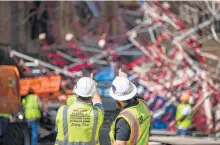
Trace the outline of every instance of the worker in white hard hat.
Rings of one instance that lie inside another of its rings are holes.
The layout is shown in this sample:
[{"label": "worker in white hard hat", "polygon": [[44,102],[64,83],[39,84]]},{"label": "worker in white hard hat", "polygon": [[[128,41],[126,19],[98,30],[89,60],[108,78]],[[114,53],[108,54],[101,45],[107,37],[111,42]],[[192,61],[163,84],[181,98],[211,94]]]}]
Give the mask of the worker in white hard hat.
[{"label": "worker in white hard hat", "polygon": [[97,91],[96,84],[96,83],[92,78],[86,77],[82,77],[77,83],[75,86],[73,91],[75,92],[77,96],[77,100],[75,101],[73,105],[67,106],[62,106],[58,111],[56,119],[57,133],[57,135],[55,145],[79,144],[99,145],[99,134],[100,128],[103,122],[104,116],[104,109],[103,107],[101,98]]},{"label": "worker in white hard hat", "polygon": [[149,140],[149,133],[151,121],[151,114],[147,106],[146,102],[142,99],[135,97],[137,92],[137,88],[136,87],[133,83],[129,81],[126,74],[120,70],[119,71],[119,76],[116,77],[113,81],[112,86],[110,90],[110,96],[117,101],[118,107],[121,107],[121,110],[119,114],[116,118],[111,127],[110,133],[109,133],[112,145],[147,145]]}]

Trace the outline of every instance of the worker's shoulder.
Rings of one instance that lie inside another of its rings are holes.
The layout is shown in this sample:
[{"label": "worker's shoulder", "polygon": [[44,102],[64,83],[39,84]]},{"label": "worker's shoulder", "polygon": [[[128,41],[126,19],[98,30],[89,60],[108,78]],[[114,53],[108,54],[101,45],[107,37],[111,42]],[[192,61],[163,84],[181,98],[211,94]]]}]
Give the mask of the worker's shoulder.
[{"label": "worker's shoulder", "polygon": [[64,108],[68,108],[68,106],[66,105],[61,105],[63,106],[59,107],[58,112],[59,114],[62,110],[63,111]]},{"label": "worker's shoulder", "polygon": [[76,98],[78,97],[74,94],[70,94],[72,95],[68,95],[68,98]]},{"label": "worker's shoulder", "polygon": [[145,99],[141,97],[136,97],[137,101],[142,103],[146,104]]},{"label": "worker's shoulder", "polygon": [[94,109],[96,109],[102,112],[103,113],[104,113],[104,109],[103,104],[99,103],[97,103],[93,105]]},{"label": "worker's shoulder", "polygon": [[147,102],[143,99],[145,98],[139,98],[137,99],[139,103],[140,103],[146,107],[148,108]]}]

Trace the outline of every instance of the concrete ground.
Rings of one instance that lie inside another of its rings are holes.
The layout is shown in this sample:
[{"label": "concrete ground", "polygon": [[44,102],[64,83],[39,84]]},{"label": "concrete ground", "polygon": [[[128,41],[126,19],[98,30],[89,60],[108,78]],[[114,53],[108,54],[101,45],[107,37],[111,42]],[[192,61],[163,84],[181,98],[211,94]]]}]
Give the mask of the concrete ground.
[{"label": "concrete ground", "polygon": [[[101,128],[100,135],[100,144],[103,145],[110,145],[110,141],[108,133],[109,133],[109,129],[107,128]],[[38,143],[38,145],[54,145],[54,142],[48,142],[46,143]]]}]

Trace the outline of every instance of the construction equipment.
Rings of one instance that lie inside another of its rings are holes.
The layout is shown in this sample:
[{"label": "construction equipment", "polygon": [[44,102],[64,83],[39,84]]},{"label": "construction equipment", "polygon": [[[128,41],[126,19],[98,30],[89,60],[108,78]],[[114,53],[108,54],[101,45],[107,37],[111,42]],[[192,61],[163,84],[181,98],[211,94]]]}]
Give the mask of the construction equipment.
[{"label": "construction equipment", "polygon": [[21,101],[19,85],[19,78],[20,78],[18,70],[15,66],[3,65],[4,66],[0,66],[0,71],[1,73],[0,78],[1,86],[0,93],[1,95],[0,100],[1,98],[0,105],[0,113],[5,113],[9,114],[14,115],[17,113],[21,114],[20,115],[21,121],[15,119],[14,122],[9,124],[3,134],[3,144],[8,145],[12,145],[16,143],[20,145],[30,145],[30,140],[29,131],[26,123],[24,121],[23,123],[24,114],[22,114],[21,105]]},{"label": "construction equipment", "polygon": [[[62,82],[62,79],[60,75],[51,75],[35,77],[24,78],[20,78],[20,74],[17,66],[11,65],[4,65],[3,66],[1,62],[0,69],[0,74],[1,72],[0,79],[0,113],[4,113],[11,114],[12,116],[11,122],[8,126],[3,134],[3,145],[30,145],[30,135],[27,124],[26,124],[21,101],[21,96],[26,96],[29,90],[31,89],[35,91],[37,95],[42,96],[42,100],[53,100],[59,102],[58,96],[65,95],[69,95],[60,91],[61,87],[66,85],[66,83]],[[65,97],[61,102],[65,102]],[[47,120],[49,119],[42,118],[42,120]],[[50,121],[51,125],[54,126],[51,122],[55,121]],[[43,101],[44,105],[48,105]]]}]

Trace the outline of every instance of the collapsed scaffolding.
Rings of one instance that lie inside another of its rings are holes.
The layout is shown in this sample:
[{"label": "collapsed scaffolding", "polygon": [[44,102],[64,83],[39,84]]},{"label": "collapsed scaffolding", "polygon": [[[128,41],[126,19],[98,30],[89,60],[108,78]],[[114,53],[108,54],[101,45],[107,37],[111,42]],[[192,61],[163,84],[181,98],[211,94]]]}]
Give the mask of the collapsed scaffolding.
[{"label": "collapsed scaffolding", "polygon": [[[170,9],[169,3],[163,4],[156,2],[145,2],[141,3],[141,7],[136,11],[131,11],[130,14],[137,13],[143,15],[143,20],[138,25],[127,32],[124,36],[128,38],[129,42],[123,46],[116,44],[112,44],[108,46],[104,44],[102,48],[95,48],[87,47],[80,43],[76,43],[72,38],[67,44],[60,46],[46,46],[43,52],[46,57],[44,61],[39,58],[34,58],[11,49],[11,55],[21,58],[29,62],[33,62],[57,73],[62,74],[72,80],[76,80],[87,72],[94,71],[99,71],[103,66],[107,66],[111,63],[117,63],[119,67],[127,70],[130,75],[130,79],[137,82],[139,89],[144,90],[143,94],[150,107],[154,104],[151,108],[155,120],[159,118],[165,125],[165,129],[173,131],[175,122],[173,117],[167,117],[168,113],[167,108],[178,103],[178,99],[183,92],[189,92],[195,99],[195,104],[193,107],[193,127],[197,130],[209,134],[214,134],[219,132],[220,126],[219,121],[214,120],[213,111],[217,117],[220,108],[219,104],[220,96],[220,57],[206,52],[202,51],[203,45],[207,40],[214,39],[219,43],[218,32],[216,32],[217,26],[215,25],[219,18],[220,8],[218,2],[201,2],[203,6],[207,6],[208,10],[207,14],[209,15],[208,19],[201,22],[194,26],[185,28],[185,23],[176,15]],[[110,81],[114,78],[116,71],[115,65],[111,65],[109,73],[102,73],[110,76],[104,81]],[[137,53],[138,59],[133,60],[123,55],[133,55]],[[155,102],[155,96],[160,96],[160,99],[166,103],[162,104]],[[208,59],[212,61],[214,65],[207,64]],[[145,38],[149,43],[143,42],[143,35]],[[204,34],[199,34],[198,31],[203,31]],[[106,41],[104,37],[99,39]],[[108,90],[108,85],[104,90]],[[105,80],[102,78],[99,81]],[[137,48],[137,50],[132,49]]]},{"label": "collapsed scaffolding", "polygon": [[[164,108],[157,109],[154,113],[161,112],[165,113],[167,105],[175,103],[183,92],[189,92],[195,97],[196,103],[193,108],[194,118],[194,127],[209,134],[218,131],[214,129],[216,124],[213,124],[212,111],[217,108],[220,97],[219,88],[219,67],[220,57],[209,54],[201,51],[201,39],[211,39],[206,37],[212,35],[217,42],[218,40],[213,23],[217,20],[216,16],[219,12],[219,7],[218,3],[212,2],[212,7],[214,11],[209,19],[191,28],[185,29],[182,21],[174,14],[157,2],[148,2],[143,4],[143,13],[145,14],[144,18],[149,18],[142,22],[146,31],[149,31],[153,45],[147,45],[145,48],[138,40],[138,34],[141,29],[140,25],[127,33],[130,41],[146,55],[144,57],[132,62],[128,68],[133,67],[133,71],[141,74],[140,83],[154,93],[145,96],[146,98],[158,95],[163,96],[167,102]],[[198,35],[197,31],[211,26],[211,34],[206,36]],[[205,58],[211,59],[217,62],[218,65],[214,68],[204,64]],[[175,123],[171,122],[169,125],[168,129],[171,129]],[[190,51],[196,59],[190,55],[186,48],[190,48]],[[208,7],[210,3],[206,3]],[[152,31],[158,35],[153,34]],[[149,106],[151,101],[149,101]],[[206,127],[203,123],[207,125]]]}]

